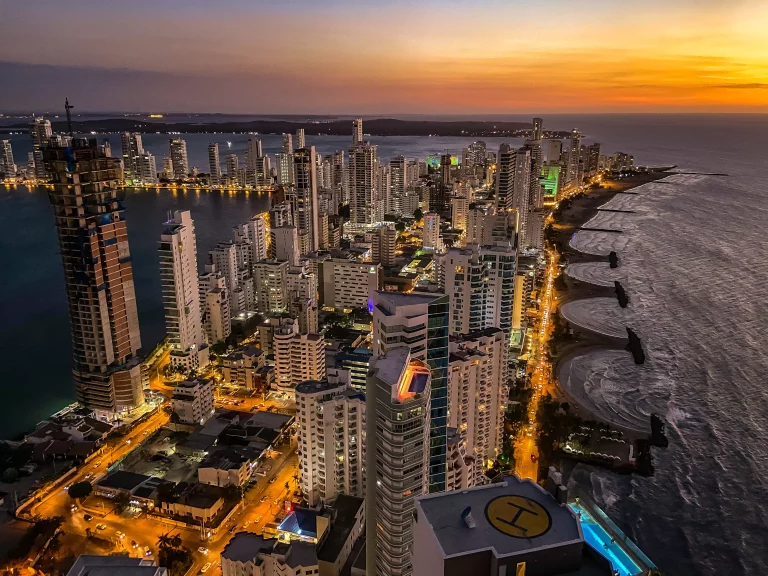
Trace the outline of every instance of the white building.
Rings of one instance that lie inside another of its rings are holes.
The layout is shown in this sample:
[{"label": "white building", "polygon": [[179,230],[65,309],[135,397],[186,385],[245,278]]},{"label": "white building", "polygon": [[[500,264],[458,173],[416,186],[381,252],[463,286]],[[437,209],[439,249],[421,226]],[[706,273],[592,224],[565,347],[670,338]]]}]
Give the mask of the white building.
[{"label": "white building", "polygon": [[209,143],[208,148],[209,168],[211,183],[214,186],[221,184],[222,176],[218,143]]},{"label": "white building", "polygon": [[80,555],[66,576],[99,576],[118,574],[122,576],[168,576],[168,570],[164,567],[157,567],[155,560],[144,558],[132,558],[124,556],[108,556]]},{"label": "white building", "polygon": [[512,328],[516,258],[516,251],[507,244],[501,243],[497,245],[479,247],[473,244],[462,248],[453,248],[436,258],[437,276],[440,287],[450,298],[450,333],[461,334],[495,326],[508,331]]},{"label": "white building", "polygon": [[324,381],[305,381],[296,386],[296,399],[298,422],[298,447],[300,478],[300,486],[303,494],[311,506],[332,501],[340,494],[364,497],[365,427],[365,395],[349,386],[349,382],[333,379],[329,374],[329,379]]},{"label": "white building", "polygon": [[363,121],[361,117],[357,119],[353,120],[353,145],[361,144],[364,140],[363,125]]},{"label": "white building", "polygon": [[318,289],[317,278],[313,273],[308,273],[306,267],[295,267],[288,270],[286,281],[288,308],[290,315],[297,319],[299,324],[300,333],[318,332],[318,318],[319,310],[317,298]]},{"label": "white building", "polygon": [[337,258],[332,258],[322,262],[322,305],[339,309],[367,307],[371,293],[379,288],[380,265],[367,262]]},{"label": "white building", "polygon": [[395,263],[395,259],[397,232],[394,228],[387,226],[380,226],[371,232],[371,240],[372,246],[371,250],[372,262],[381,264],[383,266],[393,266]]},{"label": "white building", "polygon": [[427,250],[439,251],[441,247],[440,230],[440,218],[439,214],[433,212],[429,212],[423,215],[423,247]]},{"label": "white building", "polygon": [[198,283],[202,312],[203,326],[208,344],[214,344],[228,338],[231,333],[231,316],[228,291],[225,278],[216,270],[215,265],[207,265],[205,273],[199,277]]},{"label": "white building", "polygon": [[281,261],[287,261],[290,266],[298,266],[300,257],[298,232],[295,226],[285,225],[278,227],[274,227],[270,229],[272,258]]},{"label": "white building", "polygon": [[430,388],[431,370],[424,361],[412,360],[408,348],[398,348],[372,359],[367,384],[367,437],[370,443],[367,447],[366,458],[368,506],[366,512],[366,523],[368,530],[366,545],[366,567],[368,573],[383,576],[409,576],[412,572],[411,560],[412,538],[411,524],[415,498],[427,493],[429,481]]},{"label": "white building", "polygon": [[245,243],[249,245],[249,260],[251,265],[259,261],[267,259],[268,255],[269,237],[269,228],[264,215],[260,214],[254,216],[247,222],[234,227],[234,235],[236,243]]},{"label": "white building", "polygon": [[189,173],[189,166],[186,141],[180,138],[169,139],[169,150],[172,169],[174,179],[181,179],[186,178]]},{"label": "white building", "polygon": [[504,418],[508,393],[506,382],[508,359],[508,334],[496,327],[452,338],[450,342],[448,401],[448,427],[456,429],[469,456],[474,459],[474,477],[481,478],[485,469],[490,466],[502,451]]},{"label": "white building", "polygon": [[544,248],[544,227],[548,212],[542,209],[537,209],[529,212],[527,223],[524,246],[542,251]]},{"label": "white building", "polygon": [[254,263],[253,271],[257,294],[257,308],[259,312],[283,312],[287,306],[287,276],[289,269],[289,262],[269,259]]},{"label": "white building", "polygon": [[463,196],[456,196],[451,199],[451,214],[452,219],[451,224],[452,228],[461,230],[466,232],[467,228],[467,221],[469,210],[469,206],[470,202],[468,198]]},{"label": "white building", "polygon": [[214,385],[212,380],[199,378],[179,383],[175,386],[171,404],[174,412],[178,416],[180,423],[195,425],[205,423],[214,413]]},{"label": "white building", "polygon": [[170,348],[170,362],[173,367],[181,367],[186,372],[204,367],[208,364],[208,349],[205,343],[202,326],[197,269],[197,255],[194,223],[190,211],[175,211],[173,218],[167,222],[159,244],[160,272],[166,327]]},{"label": "white building", "polygon": [[273,340],[273,347],[275,359],[275,385],[278,391],[293,398],[295,388],[300,382],[311,380],[323,380],[326,376],[325,339],[322,335],[314,333],[300,334],[297,319],[281,319],[279,326],[274,329]]},{"label": "white building", "polygon": [[319,572],[317,554],[315,545],[306,542],[294,541],[287,543],[274,539],[266,539],[252,532],[239,532],[231,538],[221,553],[221,567],[223,576],[316,576]]},{"label": "white building", "polygon": [[461,490],[473,487],[478,483],[478,477],[475,471],[475,458],[467,454],[465,443],[455,429],[449,428],[447,436],[447,461],[446,484],[446,492],[457,490]]},{"label": "white building", "polygon": [[7,176],[15,176],[17,169],[14,159],[11,143],[9,140],[2,140],[0,143],[0,171],[4,173]]},{"label": "white building", "polygon": [[138,169],[138,178],[142,184],[150,184],[158,182],[158,177],[156,159],[150,152],[145,152],[137,157]]},{"label": "white building", "polygon": [[120,134],[122,155],[124,171],[124,177],[127,181],[137,179],[140,175],[139,158],[144,152],[141,133],[124,132]]}]

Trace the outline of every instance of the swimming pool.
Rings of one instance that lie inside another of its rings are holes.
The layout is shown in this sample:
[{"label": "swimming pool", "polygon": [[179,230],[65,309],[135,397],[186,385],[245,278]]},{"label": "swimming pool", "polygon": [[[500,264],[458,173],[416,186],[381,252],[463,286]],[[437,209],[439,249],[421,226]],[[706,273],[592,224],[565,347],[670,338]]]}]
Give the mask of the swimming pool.
[{"label": "swimming pool", "polygon": [[620,576],[635,576],[643,573],[643,569],[636,562],[631,559],[615,540],[594,518],[590,512],[577,502],[572,502],[567,505],[580,517],[584,539],[592,548],[607,559],[618,572]]}]

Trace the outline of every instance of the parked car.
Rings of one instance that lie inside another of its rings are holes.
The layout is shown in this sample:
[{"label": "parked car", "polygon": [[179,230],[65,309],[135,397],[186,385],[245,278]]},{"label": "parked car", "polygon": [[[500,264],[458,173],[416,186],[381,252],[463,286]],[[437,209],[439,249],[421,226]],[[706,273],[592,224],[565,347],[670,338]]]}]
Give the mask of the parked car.
[{"label": "parked car", "polygon": [[100,523],[96,525],[97,530],[98,530],[102,531],[107,529],[107,526],[105,525],[106,524]]},{"label": "parked car", "polygon": [[202,573],[206,573],[210,568],[211,566],[211,563],[207,563],[201,568],[200,572]]},{"label": "parked car", "polygon": [[92,515],[88,514],[84,514],[83,518],[86,522],[90,522],[93,518]]},{"label": "parked car", "polygon": [[263,495],[260,500],[261,503],[265,502],[268,498],[268,496],[267,495]]},{"label": "parked car", "polygon": [[132,540],[131,543],[132,548],[138,548],[138,543],[134,540]]},{"label": "parked car", "polygon": [[201,554],[206,554],[208,553],[208,549],[202,546],[198,548],[198,552],[203,553]]}]

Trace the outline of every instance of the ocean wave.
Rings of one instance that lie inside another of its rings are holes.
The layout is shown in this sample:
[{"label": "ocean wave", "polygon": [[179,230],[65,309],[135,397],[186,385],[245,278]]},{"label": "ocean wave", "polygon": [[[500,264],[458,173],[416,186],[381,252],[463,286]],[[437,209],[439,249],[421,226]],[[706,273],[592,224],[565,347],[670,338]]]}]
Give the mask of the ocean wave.
[{"label": "ocean wave", "polygon": [[627,338],[626,328],[631,324],[632,318],[631,313],[628,308],[620,308],[617,298],[588,298],[568,302],[560,307],[559,311],[562,317],[569,323],[596,333],[617,338]]},{"label": "ocean wave", "polygon": [[613,287],[615,281],[626,281],[626,275],[623,270],[619,268],[611,269],[609,263],[605,262],[580,262],[569,264],[565,269],[565,274],[576,280],[599,286]]}]

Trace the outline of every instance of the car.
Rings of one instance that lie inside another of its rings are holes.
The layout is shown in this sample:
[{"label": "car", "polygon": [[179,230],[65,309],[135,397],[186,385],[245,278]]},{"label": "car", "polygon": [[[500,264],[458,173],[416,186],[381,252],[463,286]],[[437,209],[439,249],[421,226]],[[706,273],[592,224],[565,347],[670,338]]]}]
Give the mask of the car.
[{"label": "car", "polygon": [[134,548],[138,548],[138,544],[135,540],[131,540],[131,547]]},{"label": "car", "polygon": [[116,535],[121,539],[124,539],[126,535],[122,532],[120,531],[116,531]]},{"label": "car", "polygon": [[249,526],[251,522],[249,521],[247,521],[243,523],[243,527],[245,528]]},{"label": "car", "polygon": [[260,500],[260,504],[261,503],[265,502],[268,498],[268,496],[267,495],[263,495]]},{"label": "car", "polygon": [[207,563],[201,568],[200,573],[204,573],[208,571],[210,569],[211,565],[211,563]]},{"label": "car", "polygon": [[93,474],[90,473],[84,476],[85,480],[87,480],[91,478],[92,476],[93,478]]},{"label": "car", "polygon": [[149,433],[149,431],[144,431],[143,434],[145,436],[147,436]]},{"label": "car", "polygon": [[98,530],[102,531],[107,529],[107,526],[105,525],[106,524],[100,523],[96,525],[97,530]]},{"label": "car", "polygon": [[131,440],[129,438],[127,441],[126,439],[126,444],[130,444],[129,445],[131,444]]},{"label": "car", "polygon": [[84,514],[83,518],[86,522],[90,522],[93,518],[92,515],[88,514]]},{"label": "car", "polygon": [[202,554],[206,554],[208,553],[208,549],[202,546],[198,548],[198,552],[199,552]]},{"label": "car", "polygon": [[235,533],[237,529],[237,525],[233,525],[229,530],[229,533],[233,534]]},{"label": "car", "polygon": [[254,519],[254,523],[257,523],[261,521],[262,520],[262,516],[260,515]]},{"label": "car", "polygon": [[276,477],[272,477],[269,481],[269,485],[270,484],[276,483],[275,482],[277,478]]}]

